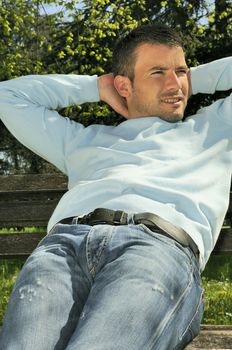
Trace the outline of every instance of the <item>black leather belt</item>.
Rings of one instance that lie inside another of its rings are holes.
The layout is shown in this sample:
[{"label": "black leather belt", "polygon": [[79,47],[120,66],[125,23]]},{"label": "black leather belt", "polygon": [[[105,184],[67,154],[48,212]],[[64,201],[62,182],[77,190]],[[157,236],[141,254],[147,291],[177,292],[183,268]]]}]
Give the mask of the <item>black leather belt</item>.
[{"label": "black leather belt", "polygon": [[101,224],[116,225],[128,225],[129,223],[138,224],[143,224],[149,228],[150,230],[161,234],[171,238],[175,240],[183,246],[191,248],[195,255],[198,255],[199,252],[197,246],[190,236],[181,228],[174,225],[155,214],[146,212],[143,213],[133,214],[130,220],[128,213],[118,210],[114,210],[102,208],[97,208],[92,212],[81,217],[78,216],[74,217],[69,217],[62,220],[58,223],[67,224],[83,224],[92,226]]}]

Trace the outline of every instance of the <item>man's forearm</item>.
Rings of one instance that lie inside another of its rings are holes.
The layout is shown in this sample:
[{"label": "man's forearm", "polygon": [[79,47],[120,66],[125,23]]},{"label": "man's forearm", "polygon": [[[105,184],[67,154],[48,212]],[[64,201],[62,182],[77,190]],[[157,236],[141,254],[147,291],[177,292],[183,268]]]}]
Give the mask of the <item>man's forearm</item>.
[{"label": "man's forearm", "polygon": [[5,105],[10,104],[11,106],[15,104],[20,106],[20,102],[25,102],[26,105],[31,104],[39,106],[44,106],[45,108],[52,109],[64,108],[73,105],[88,102],[94,102],[99,101],[99,95],[96,76],[59,75],[53,74],[51,75],[35,75],[27,76],[0,83],[0,102],[2,106]]},{"label": "man's forearm", "polygon": [[207,64],[204,64],[197,67],[191,68],[191,72],[192,90],[193,94],[202,93],[213,93],[216,91],[221,91],[228,90],[232,88],[232,57],[228,57],[226,58],[220,59]]},{"label": "man's forearm", "polygon": [[[23,144],[34,152],[53,164],[62,171],[66,173],[65,156],[65,147],[66,141],[72,137],[72,128],[69,120],[60,116],[56,109],[86,102],[99,101],[99,94],[97,84],[97,77],[80,76],[70,75],[46,75],[44,76],[29,76],[15,79],[0,83],[0,118],[12,134]],[[83,130],[81,124],[75,123],[75,134],[78,138],[79,133]]]}]

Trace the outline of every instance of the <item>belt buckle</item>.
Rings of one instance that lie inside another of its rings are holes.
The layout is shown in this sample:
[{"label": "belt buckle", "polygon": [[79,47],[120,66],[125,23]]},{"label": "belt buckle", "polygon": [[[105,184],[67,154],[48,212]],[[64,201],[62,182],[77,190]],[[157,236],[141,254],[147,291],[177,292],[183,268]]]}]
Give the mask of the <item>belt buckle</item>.
[{"label": "belt buckle", "polygon": [[128,214],[125,212],[120,210],[116,210],[114,213],[113,222],[115,225],[127,225],[128,223]]},{"label": "belt buckle", "polygon": [[80,217],[78,215],[75,219],[77,224],[89,224],[89,220],[91,219],[91,216],[93,212],[91,212],[87,214]]},{"label": "belt buckle", "polygon": [[119,210],[113,210],[102,208],[98,208],[93,211],[87,214],[82,217],[78,217],[77,219],[77,223],[82,224],[88,224],[92,226],[95,225],[99,224],[120,225],[126,225],[128,222],[127,217],[128,219],[128,214],[123,211]]}]

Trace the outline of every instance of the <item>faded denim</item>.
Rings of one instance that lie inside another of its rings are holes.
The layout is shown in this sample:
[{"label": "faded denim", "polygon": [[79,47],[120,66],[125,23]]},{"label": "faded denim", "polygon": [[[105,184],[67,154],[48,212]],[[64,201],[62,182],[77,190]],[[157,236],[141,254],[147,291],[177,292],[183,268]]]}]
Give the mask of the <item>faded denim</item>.
[{"label": "faded denim", "polygon": [[143,350],[183,349],[198,334],[203,311],[203,300],[200,285],[199,266],[197,260],[191,250],[183,247],[173,240],[151,231],[143,225],[114,226],[100,225],[92,227],[85,225],[66,225],[58,224],[42,241],[27,261],[19,276],[12,293],[5,319],[0,341],[0,349],[11,350]]}]

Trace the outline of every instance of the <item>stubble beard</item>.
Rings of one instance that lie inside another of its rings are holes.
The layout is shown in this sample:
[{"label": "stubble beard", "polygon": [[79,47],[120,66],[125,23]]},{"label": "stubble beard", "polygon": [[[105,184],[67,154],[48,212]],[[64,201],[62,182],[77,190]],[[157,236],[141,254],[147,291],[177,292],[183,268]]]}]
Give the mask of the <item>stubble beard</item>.
[{"label": "stubble beard", "polygon": [[169,111],[167,111],[163,108],[155,108],[153,107],[155,106],[142,103],[141,103],[138,98],[134,103],[135,110],[137,111],[136,114],[136,118],[149,117],[158,117],[163,120],[170,123],[175,123],[180,121],[183,119],[184,115],[185,106],[184,105],[183,111],[179,111],[175,110],[173,112]]},{"label": "stubble beard", "polygon": [[161,114],[156,116],[159,117],[161,119],[170,123],[176,123],[183,120],[184,114],[185,113],[174,113],[170,114]]}]

